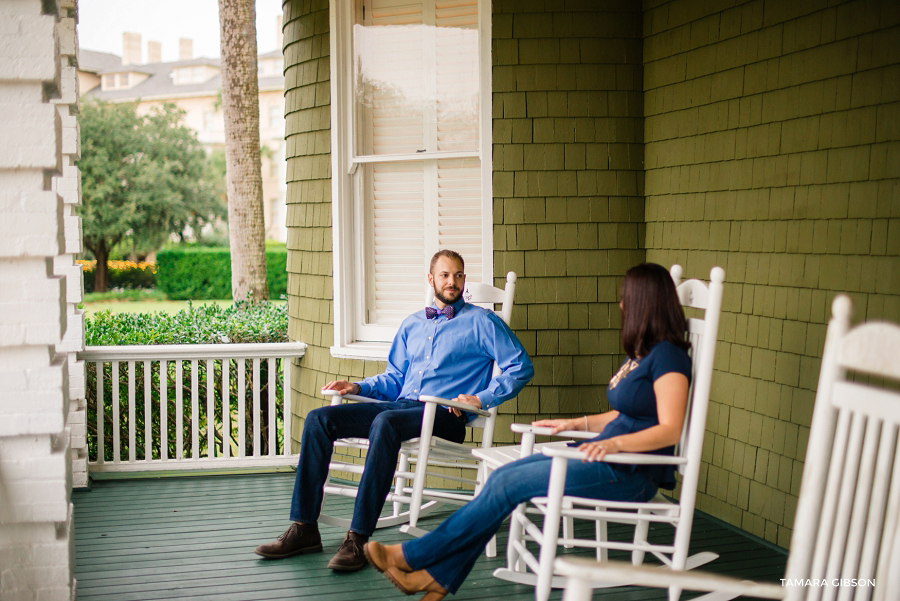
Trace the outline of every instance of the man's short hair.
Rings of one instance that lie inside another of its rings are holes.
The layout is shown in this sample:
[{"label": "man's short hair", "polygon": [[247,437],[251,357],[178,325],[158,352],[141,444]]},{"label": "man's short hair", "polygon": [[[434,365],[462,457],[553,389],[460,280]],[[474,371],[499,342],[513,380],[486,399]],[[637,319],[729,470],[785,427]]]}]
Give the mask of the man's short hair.
[{"label": "man's short hair", "polygon": [[465,272],[465,263],[463,257],[458,252],[448,249],[442,249],[434,254],[430,262],[429,273],[433,274],[436,263],[440,257],[450,258],[459,262]]}]

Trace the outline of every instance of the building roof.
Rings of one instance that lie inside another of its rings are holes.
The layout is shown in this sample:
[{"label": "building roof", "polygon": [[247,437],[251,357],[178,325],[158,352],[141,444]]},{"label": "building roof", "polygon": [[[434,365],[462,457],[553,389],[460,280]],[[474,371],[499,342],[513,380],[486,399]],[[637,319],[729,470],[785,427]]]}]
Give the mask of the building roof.
[{"label": "building roof", "polygon": [[78,58],[78,70],[91,73],[98,73],[112,69],[122,67],[122,62],[121,57],[114,54],[84,49],[79,49]]},{"label": "building roof", "polygon": [[[147,79],[128,89],[104,90],[99,86],[85,93],[85,97],[114,101],[122,100],[214,95],[221,89],[221,75],[218,74],[203,83],[175,84],[173,72],[176,68],[190,66],[207,66],[220,68],[220,59],[199,58],[183,61],[128,65],[122,66],[120,57],[112,54],[81,49],[79,59],[79,70],[96,73],[100,75],[111,73],[136,72],[147,74]],[[259,77],[259,90],[284,89],[284,76]],[[259,55],[259,59],[278,58],[282,55],[280,50]]]}]

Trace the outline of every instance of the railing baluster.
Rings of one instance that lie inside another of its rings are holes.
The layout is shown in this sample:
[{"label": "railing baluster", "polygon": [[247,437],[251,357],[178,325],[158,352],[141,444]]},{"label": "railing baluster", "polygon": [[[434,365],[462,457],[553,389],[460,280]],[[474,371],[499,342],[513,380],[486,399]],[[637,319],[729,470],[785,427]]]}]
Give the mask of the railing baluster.
[{"label": "railing baluster", "polygon": [[101,463],[105,462],[105,439],[104,435],[105,419],[105,408],[103,384],[104,378],[104,363],[99,361],[95,363],[96,375],[96,407],[97,429],[97,463]]},{"label": "railing baluster", "polygon": [[268,398],[268,413],[269,419],[268,428],[269,436],[268,455],[273,457],[276,453],[277,439],[276,384],[277,359],[273,357],[267,358],[268,364],[268,387],[269,391]]},{"label": "railing baluster", "polygon": [[179,358],[176,362],[176,377],[174,385],[176,392],[176,459],[181,460],[184,458],[183,447],[183,389],[183,361]]},{"label": "railing baluster", "polygon": [[199,413],[198,390],[198,360],[194,359],[191,362],[191,430],[192,450],[191,457],[195,459],[199,458]]},{"label": "railing baluster", "polygon": [[215,439],[214,435],[215,431],[215,402],[214,398],[215,390],[215,379],[214,360],[208,359],[206,362],[206,379],[207,401],[207,410],[206,414],[207,426],[207,458],[215,458]]},{"label": "railing baluster", "polygon": [[129,435],[129,448],[128,450],[129,462],[134,462],[136,455],[136,433],[135,406],[136,402],[135,391],[135,361],[128,361],[128,401]]},{"label": "railing baluster", "polygon": [[119,404],[120,400],[119,395],[119,361],[113,361],[111,372],[111,387],[113,394],[112,398],[113,420],[113,463],[120,463],[120,408]]},{"label": "railing baluster", "polygon": [[[282,465],[291,454],[292,430],[292,359],[303,356],[306,344],[296,342],[222,345],[176,345],[89,347],[79,354],[79,359],[94,367],[96,375],[88,402],[96,405],[96,436],[91,439],[92,450],[88,465],[100,472],[149,472],[161,469],[196,469],[201,465],[226,467],[231,461],[242,467],[255,468],[273,464]],[[110,394],[111,408],[106,408],[105,395]],[[114,447],[108,457],[105,446]],[[279,397],[278,386],[283,386],[283,394]],[[262,391],[268,385],[267,395]]]},{"label": "railing baluster", "polygon": [[144,423],[145,427],[144,438],[144,445],[145,449],[144,456],[144,461],[151,461],[153,453],[152,426],[153,422],[152,417],[152,408],[151,404],[152,398],[152,363],[148,360],[143,361],[144,371]]},{"label": "railing baluster", "polygon": [[253,456],[256,457],[260,456],[260,364],[260,359],[256,356],[253,360],[253,370],[252,374],[253,380],[253,417],[252,421],[253,429]]},{"label": "railing baluster", "polygon": [[223,444],[222,455],[226,458],[230,458],[231,423],[230,418],[230,359],[225,357],[222,361],[222,402],[223,412],[222,416],[223,430]]},{"label": "railing baluster", "polygon": [[246,403],[245,396],[246,392],[245,371],[246,367],[245,363],[245,359],[241,358],[237,360],[238,378],[238,398],[239,450],[239,458],[244,458],[246,454],[245,452],[246,438],[246,424],[245,407]]},{"label": "railing baluster", "polygon": [[168,442],[168,414],[167,409],[168,405],[167,400],[167,379],[168,369],[166,359],[159,362],[160,368],[160,460],[165,461],[168,459],[168,450],[167,446]]},{"label": "railing baluster", "polygon": [[284,384],[283,385],[283,434],[284,438],[283,449],[283,454],[287,456],[291,454],[291,426],[292,418],[291,397],[292,397],[290,384],[291,380],[290,370],[291,371],[292,358],[283,356],[282,360]]}]

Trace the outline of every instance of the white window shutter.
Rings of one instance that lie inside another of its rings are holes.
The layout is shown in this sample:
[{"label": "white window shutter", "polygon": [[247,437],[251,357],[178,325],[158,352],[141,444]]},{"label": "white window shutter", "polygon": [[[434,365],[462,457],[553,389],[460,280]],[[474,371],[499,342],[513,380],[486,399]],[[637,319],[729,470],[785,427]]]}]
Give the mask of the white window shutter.
[{"label": "white window shutter", "polygon": [[436,235],[439,247],[452,249],[460,253],[466,261],[466,271],[468,282],[482,282],[483,271],[482,260],[482,215],[481,176],[480,161],[476,159],[460,159],[437,161],[437,228]]},{"label": "white window shutter", "polygon": [[376,325],[397,325],[409,314],[421,308],[423,299],[423,257],[425,253],[425,231],[421,225],[424,221],[424,187],[423,164],[415,162],[375,163],[371,165],[371,192],[369,233],[372,249],[367,281],[367,322]]}]

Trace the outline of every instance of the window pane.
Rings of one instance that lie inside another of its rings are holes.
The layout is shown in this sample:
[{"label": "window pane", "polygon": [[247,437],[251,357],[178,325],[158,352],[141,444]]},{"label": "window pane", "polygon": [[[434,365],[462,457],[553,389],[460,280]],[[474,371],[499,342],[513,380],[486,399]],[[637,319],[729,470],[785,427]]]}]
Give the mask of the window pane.
[{"label": "window pane", "polygon": [[357,133],[357,154],[362,155],[395,154],[442,150],[477,150],[479,90],[477,4],[474,0],[427,0],[420,2],[405,0],[367,0],[353,31]]},{"label": "window pane", "polygon": [[450,0],[436,1],[435,18],[436,104],[436,149],[443,151],[477,150],[478,142],[478,114],[479,102],[478,21],[477,4],[473,2],[461,3]]}]

